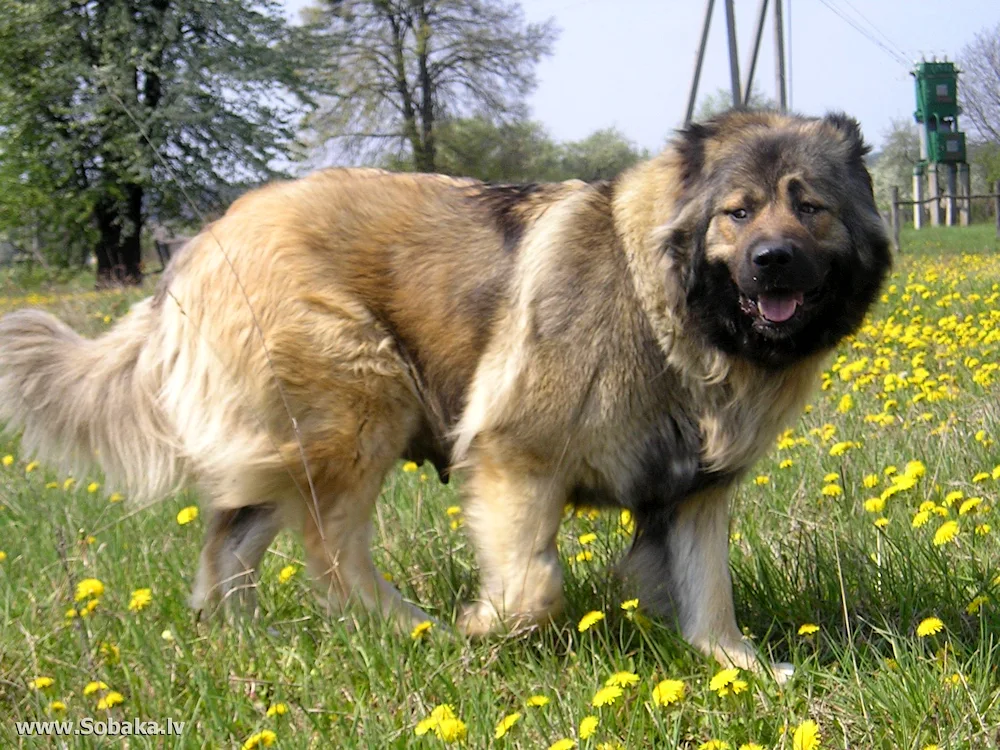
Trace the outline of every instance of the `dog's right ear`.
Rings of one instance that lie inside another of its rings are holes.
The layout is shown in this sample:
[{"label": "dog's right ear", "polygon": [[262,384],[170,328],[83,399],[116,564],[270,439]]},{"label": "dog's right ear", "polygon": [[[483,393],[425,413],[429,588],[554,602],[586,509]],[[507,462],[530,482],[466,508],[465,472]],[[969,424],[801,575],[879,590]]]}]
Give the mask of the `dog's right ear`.
[{"label": "dog's right ear", "polygon": [[673,146],[680,159],[681,168],[680,173],[684,190],[688,191],[696,185],[704,174],[706,157],[706,144],[718,134],[729,113],[725,113],[701,123],[691,123],[679,130]]}]

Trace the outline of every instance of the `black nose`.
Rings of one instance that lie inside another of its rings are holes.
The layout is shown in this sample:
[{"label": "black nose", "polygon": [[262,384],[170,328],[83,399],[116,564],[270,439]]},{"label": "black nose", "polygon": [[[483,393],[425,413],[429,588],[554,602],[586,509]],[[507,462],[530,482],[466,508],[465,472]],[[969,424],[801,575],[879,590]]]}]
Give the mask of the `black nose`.
[{"label": "black nose", "polygon": [[781,244],[769,244],[765,243],[760,245],[753,250],[751,256],[752,262],[758,267],[762,268],[782,266],[788,265],[792,261],[793,255],[793,250],[789,245]]}]

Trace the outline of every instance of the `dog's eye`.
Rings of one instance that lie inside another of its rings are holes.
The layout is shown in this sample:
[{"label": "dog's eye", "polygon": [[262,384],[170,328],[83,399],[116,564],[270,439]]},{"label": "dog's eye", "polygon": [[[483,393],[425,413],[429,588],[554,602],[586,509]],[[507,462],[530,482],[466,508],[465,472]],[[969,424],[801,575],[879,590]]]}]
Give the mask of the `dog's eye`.
[{"label": "dog's eye", "polygon": [[821,210],[820,206],[810,203],[804,203],[799,204],[798,209],[800,213],[808,215],[816,214]]},{"label": "dog's eye", "polygon": [[739,208],[726,211],[729,217],[735,221],[739,222],[744,221],[749,217],[749,212],[744,208]]}]

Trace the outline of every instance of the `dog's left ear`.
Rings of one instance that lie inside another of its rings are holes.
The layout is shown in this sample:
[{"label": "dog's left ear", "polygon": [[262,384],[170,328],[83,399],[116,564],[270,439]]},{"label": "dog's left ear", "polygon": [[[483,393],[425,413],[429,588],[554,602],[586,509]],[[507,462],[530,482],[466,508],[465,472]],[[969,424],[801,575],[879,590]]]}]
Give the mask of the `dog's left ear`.
[{"label": "dog's left ear", "polygon": [[843,139],[848,149],[848,159],[852,162],[862,162],[863,158],[871,149],[869,145],[865,143],[860,126],[857,120],[843,113],[829,113],[822,121],[832,127]]}]

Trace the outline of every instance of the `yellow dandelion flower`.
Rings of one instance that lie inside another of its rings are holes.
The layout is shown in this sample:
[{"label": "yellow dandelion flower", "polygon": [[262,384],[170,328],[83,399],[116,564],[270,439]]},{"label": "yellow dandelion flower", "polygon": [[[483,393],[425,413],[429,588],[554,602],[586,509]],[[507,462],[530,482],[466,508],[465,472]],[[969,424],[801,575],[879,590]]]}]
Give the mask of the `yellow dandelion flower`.
[{"label": "yellow dandelion flower", "polygon": [[989,523],[985,523],[975,526],[974,533],[979,536],[984,536],[990,533],[991,527]]},{"label": "yellow dandelion flower", "polygon": [[546,696],[538,694],[536,694],[529,697],[526,701],[526,705],[530,707],[542,707],[546,705],[550,702],[550,698]]},{"label": "yellow dandelion flower", "polygon": [[12,455],[8,454],[2,458],[2,463],[4,467],[8,467],[12,465],[15,459]]},{"label": "yellow dandelion flower", "polygon": [[599,611],[591,611],[584,615],[578,623],[578,632],[584,632],[605,618],[604,613]]},{"label": "yellow dandelion flower", "polygon": [[622,530],[630,534],[634,531],[634,519],[630,511],[626,510],[621,510],[619,517],[619,525]]},{"label": "yellow dandelion flower", "polygon": [[91,482],[87,487],[87,493],[93,494],[97,492],[100,487],[100,484],[96,482]]},{"label": "yellow dandelion flower", "polygon": [[973,476],[972,482],[977,483],[983,482],[991,478],[990,472],[979,472]]},{"label": "yellow dandelion flower", "polygon": [[39,676],[28,682],[28,687],[35,690],[43,690],[51,687],[54,683],[54,679],[47,676]]},{"label": "yellow dandelion flower", "polygon": [[83,688],[82,693],[85,696],[89,696],[99,691],[108,690],[108,684],[102,681],[91,681]]},{"label": "yellow dandelion flower", "polygon": [[754,742],[750,742],[739,745],[739,750],[765,750],[764,746]]},{"label": "yellow dandelion flower", "polygon": [[176,520],[179,525],[186,525],[197,519],[199,512],[197,506],[192,505],[184,508],[179,511],[176,517]]},{"label": "yellow dandelion flower", "polygon": [[611,686],[616,685],[622,687],[628,687],[638,683],[640,678],[634,673],[627,671],[620,671],[611,675],[605,682],[605,686]]},{"label": "yellow dandelion flower", "polygon": [[548,748],[548,750],[571,750],[577,746],[574,740],[567,738],[562,738],[551,744]]},{"label": "yellow dandelion flower", "polygon": [[79,613],[76,608],[70,608],[65,611],[65,617],[67,620],[71,620],[77,617]]},{"label": "yellow dandelion flower", "polygon": [[880,497],[868,498],[864,503],[864,509],[870,513],[879,513],[883,511],[886,504],[886,500]]},{"label": "yellow dandelion flower", "polygon": [[873,522],[875,527],[880,529],[884,528],[889,525],[890,521],[887,517],[881,517],[877,519]]},{"label": "yellow dandelion flower", "polygon": [[278,576],[279,584],[284,584],[294,577],[298,571],[297,565],[286,565],[279,571]]},{"label": "yellow dandelion flower", "polygon": [[933,540],[934,546],[941,546],[954,540],[960,531],[957,521],[946,521],[935,533]]},{"label": "yellow dandelion flower", "polygon": [[270,705],[266,712],[266,716],[271,717],[284,715],[288,713],[288,708],[286,704],[281,702]]},{"label": "yellow dandelion flower", "polygon": [[929,744],[924,746],[921,750],[939,750],[939,746],[936,744]]},{"label": "yellow dandelion flower", "polygon": [[588,715],[583,718],[580,723],[578,733],[580,739],[585,740],[590,738],[595,733],[599,723],[599,717],[592,715]]},{"label": "yellow dandelion flower", "polygon": [[617,699],[623,695],[623,689],[615,684],[610,686],[606,686],[597,691],[592,698],[591,703],[594,707],[599,707],[613,704]]},{"label": "yellow dandelion flower", "polygon": [[720,691],[726,690],[738,677],[741,671],[737,668],[727,668],[718,672],[711,678],[709,686],[710,690],[724,694]]},{"label": "yellow dandelion flower", "polygon": [[939,633],[944,629],[944,624],[938,617],[929,617],[921,621],[918,626],[916,632],[918,637],[922,638]]},{"label": "yellow dandelion flower", "polygon": [[837,411],[840,413],[846,413],[850,411],[854,405],[852,396],[849,394],[844,394],[840,400],[837,407]]},{"label": "yellow dandelion flower", "polygon": [[1000,465],[997,465],[992,469],[991,474],[991,478],[995,480],[1000,479]]},{"label": "yellow dandelion flower", "polygon": [[433,626],[432,621],[429,620],[418,623],[411,631],[410,635],[412,640],[420,640],[426,633],[430,631]]},{"label": "yellow dandelion flower", "polygon": [[883,471],[884,476],[890,476],[896,474],[898,470],[895,465],[888,465]]},{"label": "yellow dandelion flower", "polygon": [[794,465],[794,461],[791,459],[783,459],[779,464],[779,469],[786,469],[791,467]]},{"label": "yellow dandelion flower", "polygon": [[926,510],[919,510],[914,516],[910,525],[914,528],[919,528],[925,525],[928,521],[930,517],[930,511]]},{"label": "yellow dandelion flower", "polygon": [[70,476],[64,481],[62,486],[64,491],[68,491],[74,485],[76,480]]},{"label": "yellow dandelion flower", "polygon": [[128,610],[136,612],[140,611],[150,603],[152,599],[150,588],[141,588],[136,590],[132,593],[130,602],[128,606]]},{"label": "yellow dandelion flower", "polygon": [[59,487],[59,483],[54,481],[50,482],[49,482],[45,484],[46,489],[55,489]]},{"label": "yellow dandelion flower", "polygon": [[7,558],[7,553],[4,551],[0,550],[0,562],[4,562]]},{"label": "yellow dandelion flower", "polygon": [[597,537],[597,533],[590,532],[579,536],[578,540],[581,545],[588,545],[596,541]]},{"label": "yellow dandelion flower", "polygon": [[729,743],[725,741],[717,739],[711,739],[698,745],[698,750],[730,750],[731,747]]},{"label": "yellow dandelion flower", "polygon": [[629,611],[637,609],[639,603],[639,599],[635,598],[624,601],[620,605],[622,610]]},{"label": "yellow dandelion flower", "polygon": [[122,494],[115,492],[110,495],[108,499],[108,503],[115,503],[120,502],[124,500],[124,496]]},{"label": "yellow dandelion flower", "polygon": [[916,460],[913,461],[909,461],[904,468],[904,475],[915,478],[918,478],[924,476],[926,472],[926,468],[922,461]]},{"label": "yellow dandelion flower", "polygon": [[88,601],[86,605],[80,608],[79,613],[80,617],[86,617],[90,615],[96,608],[99,604],[99,600],[95,598]]},{"label": "yellow dandelion flower", "polygon": [[414,473],[419,469],[418,465],[412,461],[408,461],[403,464],[402,470],[407,473]]},{"label": "yellow dandelion flower", "polygon": [[124,697],[120,692],[112,691],[98,701],[97,708],[99,710],[106,710],[111,708],[124,702]]},{"label": "yellow dandelion flower", "polygon": [[25,470],[25,474],[30,473],[36,470],[39,465],[39,461],[31,461],[26,465]]},{"label": "yellow dandelion flower", "polygon": [[48,707],[48,710],[53,713],[58,712],[62,712],[66,711],[66,704],[62,701],[57,700],[51,702]]},{"label": "yellow dandelion flower", "polygon": [[99,648],[101,655],[105,658],[106,662],[113,665],[118,663],[120,660],[120,650],[118,646],[110,643],[102,642]]},{"label": "yellow dandelion flower", "polygon": [[822,488],[822,495],[827,496],[834,497],[841,496],[843,492],[842,488],[836,484],[828,484]]},{"label": "yellow dandelion flower", "polygon": [[978,614],[982,607],[990,602],[990,598],[985,595],[978,595],[972,599],[966,608],[966,612],[970,615]]},{"label": "yellow dandelion flower", "polygon": [[88,578],[80,581],[76,586],[75,599],[76,602],[92,597],[99,597],[103,594],[105,589],[103,583],[99,580],[95,578]]},{"label": "yellow dandelion flower", "polygon": [[841,456],[851,449],[857,446],[853,441],[843,441],[834,444],[829,451],[829,455],[833,457]]},{"label": "yellow dandelion flower", "polygon": [[589,550],[583,550],[575,555],[575,562],[587,562],[593,560],[594,556],[593,552]]},{"label": "yellow dandelion flower", "polygon": [[956,502],[964,497],[964,493],[960,490],[955,490],[948,493],[947,494],[942,502],[947,506],[952,506]]},{"label": "yellow dandelion flower", "polygon": [[770,483],[770,477],[766,475],[758,475],[754,480],[754,484],[759,486],[766,485]]},{"label": "yellow dandelion flower", "polygon": [[802,636],[806,636],[811,635],[817,633],[820,629],[818,625],[810,623],[805,623],[799,627],[798,631],[798,635]]},{"label": "yellow dandelion flower", "polygon": [[496,725],[494,733],[494,738],[499,739],[506,735],[515,724],[520,720],[522,716],[521,712],[514,712],[503,717]]},{"label": "yellow dandelion flower", "polygon": [[863,486],[868,489],[876,487],[879,483],[879,478],[877,474],[866,474],[863,479]]},{"label": "yellow dandelion flower", "polygon": [[820,747],[821,737],[818,725],[812,720],[806,720],[799,725],[795,730],[793,736],[793,750],[818,750]]},{"label": "yellow dandelion flower", "polygon": [[824,483],[829,483],[838,481],[840,479],[840,475],[836,472],[832,472],[826,474],[823,479]]},{"label": "yellow dandelion flower", "polygon": [[983,501],[981,497],[973,497],[964,501],[961,505],[958,512],[960,516],[964,515],[977,509],[981,505]]},{"label": "yellow dandelion flower", "polygon": [[263,730],[249,736],[242,746],[243,750],[251,750],[263,746],[270,746],[274,744],[277,739],[276,733],[271,730]]},{"label": "yellow dandelion flower", "polygon": [[453,505],[446,508],[446,515],[450,517],[458,515],[461,513],[461,506]]},{"label": "yellow dandelion flower", "polygon": [[684,681],[668,679],[662,681],[655,686],[652,693],[653,701],[655,705],[666,707],[683,699],[686,688]]}]

